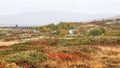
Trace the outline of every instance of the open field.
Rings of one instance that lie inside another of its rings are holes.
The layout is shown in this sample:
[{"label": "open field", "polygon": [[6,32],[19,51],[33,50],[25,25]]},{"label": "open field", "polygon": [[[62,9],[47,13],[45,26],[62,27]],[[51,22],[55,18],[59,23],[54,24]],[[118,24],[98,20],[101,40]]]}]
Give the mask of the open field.
[{"label": "open field", "polygon": [[[117,26],[119,23],[120,19],[115,19],[117,20],[110,20],[96,21],[85,23],[69,23],[63,22],[57,25],[51,24],[45,26],[37,27],[35,29],[31,29],[11,28],[0,28],[0,68],[120,68],[120,33],[119,26]],[[112,23],[112,24],[109,23],[113,22]],[[108,23],[110,24],[105,24]]]},{"label": "open field", "polygon": [[[44,39],[44,38],[39,40],[33,41],[29,41],[22,43],[15,44],[10,46],[2,47],[0,48],[1,52],[0,50],[1,66],[0,64],[1,68],[4,68],[12,66],[12,68],[18,68],[22,67],[27,68],[62,68],[75,68],[73,67],[80,68],[119,68],[120,66],[120,49],[119,42],[116,42],[116,44],[112,43],[105,43],[105,45],[102,44],[104,43],[99,44],[101,43],[96,44],[91,42],[88,40],[83,43],[79,43],[81,42],[77,40],[69,39],[71,40],[61,39]],[[96,42],[101,42],[97,40]],[[118,38],[117,40],[119,40]],[[76,42],[74,41],[78,41]],[[105,42],[107,42],[106,40]]]}]

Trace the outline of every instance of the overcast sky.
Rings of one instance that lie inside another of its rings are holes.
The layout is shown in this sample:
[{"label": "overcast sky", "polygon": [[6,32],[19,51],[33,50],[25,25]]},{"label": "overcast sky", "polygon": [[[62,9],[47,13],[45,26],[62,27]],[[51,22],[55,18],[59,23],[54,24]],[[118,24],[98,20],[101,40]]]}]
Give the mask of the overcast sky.
[{"label": "overcast sky", "polygon": [[68,12],[83,13],[120,13],[120,0],[0,0],[0,15],[13,14],[27,12],[32,12],[47,11],[61,11]]}]

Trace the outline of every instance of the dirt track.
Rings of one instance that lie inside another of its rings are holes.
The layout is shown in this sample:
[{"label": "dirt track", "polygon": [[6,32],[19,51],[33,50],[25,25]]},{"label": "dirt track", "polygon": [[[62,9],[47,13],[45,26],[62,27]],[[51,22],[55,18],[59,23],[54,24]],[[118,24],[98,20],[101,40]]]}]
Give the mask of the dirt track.
[{"label": "dirt track", "polygon": [[4,42],[0,41],[0,46],[8,46],[12,45],[16,43],[19,43],[14,41]]}]

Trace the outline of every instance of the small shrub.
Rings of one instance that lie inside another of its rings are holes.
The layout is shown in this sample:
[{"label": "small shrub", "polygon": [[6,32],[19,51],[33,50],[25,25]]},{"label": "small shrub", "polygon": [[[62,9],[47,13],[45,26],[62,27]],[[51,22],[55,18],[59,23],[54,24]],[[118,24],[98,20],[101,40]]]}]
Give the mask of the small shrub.
[{"label": "small shrub", "polygon": [[6,62],[11,63],[13,62],[19,65],[20,66],[24,66],[26,64],[30,65],[34,67],[36,67],[37,62],[38,63],[42,63],[41,62],[47,59],[46,55],[42,53],[38,52],[21,52],[23,53],[18,53],[10,56],[10,57],[5,60]]},{"label": "small shrub", "polygon": [[105,60],[107,61],[105,62],[112,64],[116,64],[120,63],[120,58],[109,58]]},{"label": "small shrub", "polygon": [[89,46],[85,45],[83,45],[80,47],[80,51],[84,52],[91,53],[95,52],[95,50]]},{"label": "small shrub", "polygon": [[64,35],[68,34],[68,30],[64,29],[60,29],[59,33],[61,34],[59,35]]},{"label": "small shrub", "polygon": [[10,55],[8,54],[13,54],[15,52],[11,50],[3,50],[1,51],[0,52],[0,57],[3,56]]},{"label": "small shrub", "polygon": [[45,52],[45,47],[43,46],[32,46],[31,48],[34,50],[36,50],[36,52]]},{"label": "small shrub", "polygon": [[24,45],[13,45],[12,48],[14,51],[27,51],[29,47],[30,46]]},{"label": "small shrub", "polygon": [[105,29],[101,29],[103,28],[99,29],[93,29],[89,31],[89,35],[95,36],[99,36],[105,33]]},{"label": "small shrub", "polygon": [[55,39],[50,39],[49,42],[50,45],[56,45],[57,44],[57,40]]},{"label": "small shrub", "polygon": [[118,57],[114,58],[104,57],[102,62],[105,64],[106,64],[107,68],[119,68],[120,60],[120,58]]},{"label": "small shrub", "polygon": [[33,42],[27,41],[22,44],[24,45],[28,45],[32,43]]},{"label": "small shrub", "polygon": [[105,35],[110,36],[120,36],[120,30],[115,30],[117,31],[110,31],[105,33]]}]

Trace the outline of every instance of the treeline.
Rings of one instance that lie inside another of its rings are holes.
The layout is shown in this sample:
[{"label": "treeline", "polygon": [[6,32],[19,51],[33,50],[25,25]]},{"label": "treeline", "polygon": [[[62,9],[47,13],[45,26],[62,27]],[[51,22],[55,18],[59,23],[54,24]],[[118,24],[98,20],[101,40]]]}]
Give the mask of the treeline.
[{"label": "treeline", "polygon": [[73,23],[69,23],[61,22],[59,24],[55,25],[54,23],[43,26],[42,26],[36,29],[40,30],[40,32],[46,32],[60,34],[67,34],[70,29],[75,29],[75,27]]}]

